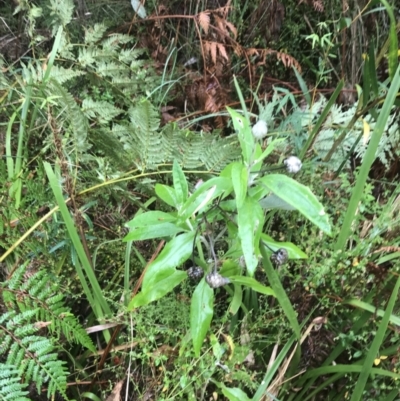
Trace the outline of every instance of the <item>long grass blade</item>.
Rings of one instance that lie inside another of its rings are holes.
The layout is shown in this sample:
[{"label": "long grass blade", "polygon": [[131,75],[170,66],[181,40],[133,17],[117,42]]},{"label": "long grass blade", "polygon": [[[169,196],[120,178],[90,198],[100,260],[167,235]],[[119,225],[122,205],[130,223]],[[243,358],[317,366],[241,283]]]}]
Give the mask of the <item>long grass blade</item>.
[{"label": "long grass blade", "polygon": [[379,144],[393,105],[400,87],[400,67],[398,67],[396,76],[391,85],[388,92],[377,121],[366,152],[358,175],[356,184],[353,191],[345,216],[343,220],[343,224],[334,248],[336,251],[343,250],[351,232],[351,228],[358,205],[361,199],[371,166],[375,159],[376,152],[378,148]]},{"label": "long grass blade", "polygon": [[269,259],[268,255],[268,251],[264,244],[261,241],[260,246],[260,250],[263,258],[262,262],[270,284],[276,295],[276,297],[282,308],[297,338],[300,339],[300,327],[298,322],[296,313],[283,287],[279,277],[276,271],[273,267]]},{"label": "long grass blade", "polygon": [[300,159],[303,159],[306,153],[314,141],[317,134],[320,128],[327,117],[329,113],[331,108],[335,102],[341,91],[344,85],[344,80],[340,80],[336,88],[317,121],[299,155]]},{"label": "long grass blade", "polygon": [[102,293],[100,286],[94,273],[91,265],[87,257],[67,207],[60,187],[57,178],[48,162],[44,162],[44,167],[63,219],[66,225],[68,233],[78,255],[81,264],[91,286],[91,290],[89,287],[84,274],[79,265],[76,265],[78,275],[85,292],[97,318],[104,317],[104,315],[111,316],[111,311],[105,298]]},{"label": "long grass blade", "polygon": [[[369,377],[371,373],[374,373],[378,370],[377,374],[385,375],[394,374],[393,372],[385,371],[381,369],[373,369],[374,360],[377,356],[381,345],[384,339],[385,335],[394,307],[396,303],[400,287],[400,276],[397,280],[388,303],[385,313],[378,328],[377,332],[366,357],[350,401],[358,401],[362,399],[363,393]],[[400,378],[400,375],[396,375]]]}]

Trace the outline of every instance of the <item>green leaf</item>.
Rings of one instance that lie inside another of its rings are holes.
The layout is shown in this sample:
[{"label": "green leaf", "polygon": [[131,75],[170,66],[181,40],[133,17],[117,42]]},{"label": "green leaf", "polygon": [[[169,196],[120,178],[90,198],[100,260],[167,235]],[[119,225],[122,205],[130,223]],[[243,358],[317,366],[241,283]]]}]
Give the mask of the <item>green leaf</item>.
[{"label": "green leaf", "polygon": [[239,141],[241,146],[243,159],[246,164],[250,165],[251,160],[253,151],[255,146],[255,141],[251,131],[251,128],[249,122],[246,118],[231,108],[227,107],[227,109],[231,116],[235,130],[237,131]]},{"label": "green leaf", "polygon": [[357,176],[357,180],[352,192],[352,193],[338,238],[334,248],[335,251],[344,249],[347,241],[350,237],[354,220],[359,204],[360,200],[364,193],[365,184],[368,178],[372,164],[376,158],[376,153],[380,143],[387,122],[400,87],[400,66],[399,66],[385,98],[384,102],[375,125],[373,134],[370,140]]},{"label": "green leaf", "polygon": [[242,270],[238,263],[237,263],[231,259],[225,259],[223,263],[221,268],[219,272],[222,276],[227,277],[233,276],[240,275]]},{"label": "green leaf", "polygon": [[[278,144],[283,142],[287,139],[281,138],[277,139],[275,139],[270,142],[265,150],[259,155],[255,155],[255,159],[254,164],[251,171],[258,171],[261,166],[261,162],[268,156],[270,155]],[[260,146],[258,143],[256,147]]]},{"label": "green leaf", "polygon": [[175,270],[171,272],[173,273],[166,276],[159,275],[159,281],[151,287],[146,290],[148,291],[143,291],[136,295],[131,301],[128,306],[128,312],[138,307],[146,305],[156,300],[160,299],[164,296],[170,292],[187,277],[187,272]]},{"label": "green leaf", "polygon": [[181,216],[182,220],[185,220],[191,216],[202,210],[212,202],[215,197],[214,195],[216,191],[216,186],[213,186],[206,191],[201,193],[195,198],[193,198],[192,202],[184,206],[181,210]]},{"label": "green leaf", "polygon": [[269,365],[259,387],[253,397],[252,401],[259,401],[264,399],[267,389],[275,376],[275,374],[282,365],[284,361],[284,359],[288,357],[290,351],[293,345],[296,341],[296,336],[293,334],[286,342],[286,343],[272,364]]},{"label": "green leaf", "polygon": [[157,258],[149,265],[144,277],[142,285],[142,292],[149,292],[153,286],[157,286],[159,281],[169,276],[174,272],[176,267],[180,265],[189,258],[192,253],[193,247],[193,243],[195,232],[191,232],[178,235],[167,244]]},{"label": "green leaf", "polygon": [[256,248],[258,248],[258,244],[261,233],[261,230],[264,224],[264,216],[261,207],[256,201],[251,198],[247,197],[244,202],[242,207],[238,209],[238,233],[241,243],[243,253],[245,260],[248,273],[252,276],[254,273],[258,264],[258,259],[256,253]]},{"label": "green leaf", "polygon": [[[371,82],[370,68],[370,64],[375,62],[374,61],[375,57],[373,49],[374,49],[374,45],[372,41],[369,47],[369,51],[364,61],[363,74],[363,85],[362,100],[362,104],[364,107],[368,104],[370,96],[370,90],[372,85]],[[370,56],[372,52],[372,54],[373,60],[370,60]]]},{"label": "green leaf", "polygon": [[244,201],[247,193],[247,185],[248,175],[247,170],[242,163],[237,162],[233,164],[231,172],[232,176],[232,182],[236,198],[236,203],[238,208],[242,207]]},{"label": "green leaf", "polygon": [[160,211],[150,211],[136,215],[132,220],[125,224],[126,226],[132,229],[134,228],[145,227],[148,225],[152,225],[161,224],[167,222],[174,222],[178,219],[173,214],[167,213]]},{"label": "green leaf", "polygon": [[[367,75],[368,75],[369,81],[368,83],[370,84],[375,97],[379,97],[379,85],[376,68],[375,59],[375,51],[374,44],[372,41],[369,48],[368,57],[366,61],[367,67],[369,71]],[[367,99],[363,99],[363,105],[366,106],[368,102],[368,97]]]},{"label": "green leaf", "polygon": [[[376,316],[383,317],[385,311],[381,309],[377,309],[374,305],[355,299],[351,299],[347,301],[344,301],[345,304],[348,304],[361,309],[368,311],[372,314],[375,314]],[[391,314],[389,318],[390,322],[396,326],[400,326],[400,317],[395,315]]]},{"label": "green leaf", "polygon": [[230,401],[251,401],[251,399],[239,388],[229,388],[224,385],[221,383],[222,392],[229,400]]},{"label": "green leaf", "polygon": [[165,237],[174,235],[184,230],[173,223],[177,220],[176,217],[170,214],[159,211],[150,211],[138,215],[126,224],[131,230],[124,238],[123,241],[131,241]]},{"label": "green leaf", "polygon": [[[43,162],[44,168],[48,177],[50,185],[52,189],[60,210],[60,212],[68,232],[69,237],[80,260],[75,262],[75,267],[85,293],[97,318],[102,318],[106,315],[110,315],[111,311],[110,307],[101,287],[94,272],[93,268],[87,256],[68,207],[64,198],[58,177],[55,174],[51,166],[48,162]],[[81,264],[83,266],[84,272],[82,269]]]},{"label": "green leaf", "polygon": [[398,63],[399,52],[397,32],[396,31],[396,18],[393,11],[393,7],[385,0],[379,0],[385,7],[389,16],[390,21],[389,36],[389,50],[388,54],[389,74],[391,80],[393,81],[395,76]]},{"label": "green leaf", "polygon": [[328,217],[326,214],[322,205],[308,187],[304,186],[288,176],[280,174],[270,174],[260,179],[260,182],[268,188],[272,192],[284,201],[295,208],[318,227],[324,232],[329,235],[331,235],[331,228]]},{"label": "green leaf", "polygon": [[[352,394],[351,401],[357,401],[361,400],[368,380],[373,370],[373,364],[374,360],[378,355],[380,348],[387,335],[388,324],[394,308],[397,302],[400,285],[400,277],[396,279],[396,283],[393,289],[388,303],[387,304],[386,309],[380,322],[374,338],[371,344],[361,370],[355,387]],[[393,371],[388,373],[393,374]],[[398,70],[400,70],[399,66]]]},{"label": "green leaf", "polygon": [[260,246],[260,250],[263,258],[262,262],[270,284],[280,305],[282,308],[297,338],[300,339],[300,327],[298,322],[296,313],[283,287],[278,274],[270,262],[266,246],[261,243]]},{"label": "green leaf", "polygon": [[179,164],[175,158],[173,165],[173,181],[175,192],[177,204],[177,208],[179,209],[187,199],[188,195],[188,186],[186,178]]},{"label": "green leaf", "polygon": [[301,75],[300,74],[294,66],[293,69],[294,71],[300,87],[302,91],[304,98],[306,101],[308,106],[311,106],[311,100],[310,91],[308,86]]},{"label": "green leaf", "polygon": [[342,89],[344,85],[344,81],[342,78],[339,82],[335,90],[331,96],[324,109],[321,113],[311,132],[299,155],[300,160],[303,160],[307,152],[315,141],[316,136],[320,131],[321,126],[326,119],[329,113],[337,98],[341,93]]},{"label": "green leaf", "polygon": [[188,218],[195,213],[199,212],[206,206],[214,199],[222,194],[222,193],[229,194],[232,189],[232,184],[230,179],[223,177],[216,177],[207,181],[200,186],[187,200],[183,206],[180,212],[180,217],[184,220]]},{"label": "green leaf", "polygon": [[158,197],[162,200],[169,205],[173,207],[178,208],[178,204],[177,197],[175,190],[171,187],[163,184],[158,184],[158,182],[155,186],[155,191]]},{"label": "green leaf", "polygon": [[150,239],[159,238],[169,237],[174,235],[184,230],[174,224],[166,222],[167,223],[163,223],[151,225],[147,227],[140,227],[135,229],[126,235],[123,239],[123,241],[129,241],[146,240]]},{"label": "green leaf", "polygon": [[213,315],[214,292],[203,278],[194,291],[192,298],[190,312],[190,323],[193,345],[196,357],[199,357],[202,344],[209,328]]},{"label": "green leaf", "polygon": [[[296,209],[294,206],[290,205],[279,197],[272,193],[271,192],[268,196],[264,197],[261,199],[259,201],[260,206],[264,209],[270,210],[275,209],[291,211]],[[253,196],[253,193],[250,194]],[[260,194],[256,194],[254,195],[258,195]]]},{"label": "green leaf", "polygon": [[232,276],[228,278],[231,280],[230,281],[235,284],[240,284],[248,287],[253,289],[253,290],[262,294],[267,295],[276,296],[272,288],[263,285],[253,278],[252,277],[238,276]]},{"label": "green leaf", "polygon": [[281,248],[282,248],[286,249],[288,253],[289,259],[306,259],[308,258],[307,254],[302,251],[302,250],[292,243],[290,242],[278,242],[274,241],[271,237],[263,233],[261,235],[262,242],[267,245],[274,252]]},{"label": "green leaf", "polygon": [[233,315],[235,315],[238,311],[242,303],[243,295],[242,286],[237,284],[233,285],[234,290],[231,302],[229,308],[229,312]]}]

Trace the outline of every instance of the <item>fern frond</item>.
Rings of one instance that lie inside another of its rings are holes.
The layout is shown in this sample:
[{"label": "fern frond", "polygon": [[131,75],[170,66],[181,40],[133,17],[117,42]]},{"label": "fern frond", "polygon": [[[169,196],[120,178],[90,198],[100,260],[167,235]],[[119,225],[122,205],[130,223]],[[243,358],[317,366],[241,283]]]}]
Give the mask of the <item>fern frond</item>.
[{"label": "fern frond", "polygon": [[[57,393],[66,398],[67,377],[68,373],[65,366],[65,362],[59,359],[58,355],[61,349],[58,343],[62,334],[69,341],[78,343],[95,352],[95,348],[90,338],[77,320],[64,305],[57,281],[44,271],[40,271],[26,278],[24,274],[26,266],[22,266],[14,271],[12,278],[8,281],[2,284],[1,293],[3,297],[3,303],[9,310],[0,316],[0,354],[6,358],[6,364],[17,377],[19,381],[25,385],[31,382],[35,383],[39,391],[44,384],[46,384],[49,399]],[[49,331],[46,336],[42,335],[42,327],[47,327]]]},{"label": "fern frond", "polygon": [[75,147],[77,151],[82,153],[87,150],[90,146],[87,141],[88,122],[87,119],[71,94],[56,81],[53,78],[49,83],[47,90],[49,96],[58,96],[58,102],[63,112],[62,116],[65,122],[64,129],[68,128],[74,140],[73,146]]},{"label": "fern frond", "polygon": [[241,153],[239,145],[236,137],[218,138],[212,138],[208,146],[205,147],[203,155],[201,157],[202,161],[206,167],[206,169],[211,171],[218,172],[222,170],[226,166],[233,161],[240,159],[240,155]]},{"label": "fern frond", "polygon": [[34,382],[37,386],[39,392],[43,384],[47,382],[61,394],[66,397],[65,391],[66,387],[68,373],[64,366],[64,362],[58,360],[57,350],[50,340],[42,336],[34,335],[39,329],[33,324],[28,323],[37,313],[36,309],[18,314],[15,313],[11,320],[7,322],[6,327],[0,325],[0,330],[4,336],[2,344],[10,343],[9,339],[13,339],[10,347],[0,347],[3,353],[8,352],[6,364],[10,366],[15,366],[19,373],[26,383]]},{"label": "fern frond", "polygon": [[197,135],[189,131],[185,132],[181,130],[174,124],[168,124],[163,131],[163,145],[166,150],[165,161],[171,163],[175,160],[186,169],[195,169],[200,168],[203,164],[201,160],[202,148],[203,139],[201,135]]},{"label": "fern frond", "polygon": [[112,50],[112,52],[115,48],[133,41],[135,39],[131,36],[126,34],[121,34],[115,33],[117,34],[111,34],[109,37],[102,41],[102,45],[104,50]]},{"label": "fern frond", "polygon": [[50,77],[52,78],[61,84],[62,84],[70,80],[79,76],[85,75],[86,73],[75,68],[73,69],[69,68],[67,69],[61,66],[54,65],[51,70]]},{"label": "fern frond", "polygon": [[[393,112],[387,122],[377,150],[376,156],[388,170],[390,166],[390,161],[398,155],[398,145],[400,141],[399,113]],[[356,153],[358,157],[363,158],[365,154],[369,141],[374,129],[376,122],[369,118],[365,119],[370,129],[370,133],[367,138],[364,136],[362,141],[359,142],[356,148]]]},{"label": "fern frond", "polygon": [[24,80],[24,81],[29,82],[37,83],[42,81],[44,75],[44,71],[42,67],[39,63],[38,61],[33,61],[26,65],[21,62],[22,68],[22,76]]},{"label": "fern frond", "polygon": [[128,69],[128,67],[123,64],[112,62],[101,61],[97,63],[96,71],[100,76],[107,77],[114,77],[123,76],[127,77]]},{"label": "fern frond", "polygon": [[107,128],[101,128],[99,129],[93,129],[89,131],[89,140],[93,143],[95,148],[113,161],[117,167],[129,165],[129,160],[128,155],[125,151],[123,145],[116,135],[113,129],[111,130]]},{"label": "fern frond", "polygon": [[[119,61],[129,65],[131,69],[135,69],[135,65],[143,65],[144,61],[139,59],[146,55],[146,53],[144,49],[136,48],[132,49],[123,49],[119,52],[118,57]],[[142,61],[142,63],[138,64],[135,64],[139,62],[140,61]]]},{"label": "fern frond", "polygon": [[84,114],[88,117],[92,119],[96,119],[102,124],[106,124],[124,111],[116,107],[110,103],[106,101],[95,101],[89,97],[83,100],[82,106],[82,110]]},{"label": "fern frond", "polygon": [[130,129],[129,131],[132,139],[131,145],[135,158],[134,162],[142,171],[146,169],[153,169],[165,158],[162,143],[162,137],[157,131],[160,124],[159,114],[148,100],[144,100],[134,107],[130,108],[129,115],[131,120]]},{"label": "fern frond", "polygon": [[204,168],[208,170],[216,172],[220,171],[228,164],[232,161],[240,159],[240,150],[238,145],[237,136],[231,137],[221,138],[217,135],[202,135],[189,131],[185,132],[181,130],[174,124],[168,124],[163,131],[163,146],[167,150],[165,158],[165,162],[172,162],[176,159],[185,169],[193,169]]},{"label": "fern frond", "polygon": [[14,366],[2,363],[0,363],[0,399],[10,401],[31,401],[25,396],[30,392],[24,390],[27,386],[26,382],[22,384],[19,376],[19,372]]},{"label": "fern frond", "polygon": [[94,44],[100,40],[104,35],[107,29],[106,25],[100,24],[96,24],[92,27],[88,28],[85,32],[85,44],[89,45]]}]

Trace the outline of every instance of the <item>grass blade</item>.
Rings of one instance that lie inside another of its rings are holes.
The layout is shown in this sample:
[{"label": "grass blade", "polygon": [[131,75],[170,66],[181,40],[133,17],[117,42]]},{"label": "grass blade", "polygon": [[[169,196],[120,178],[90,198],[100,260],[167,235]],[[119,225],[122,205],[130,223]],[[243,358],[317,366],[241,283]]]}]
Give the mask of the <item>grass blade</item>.
[{"label": "grass blade", "polygon": [[[357,382],[350,401],[358,401],[362,399],[364,389],[367,383],[370,374],[378,370],[379,370],[378,374],[383,374],[387,375],[387,371],[382,372],[382,369],[373,369],[374,360],[378,354],[379,349],[383,341],[398,295],[400,287],[400,276],[397,280],[388,303],[386,310],[370,348],[363,365]],[[392,374],[394,372],[388,372]]]},{"label": "grass blade", "polygon": [[[92,307],[97,318],[104,317],[104,315],[111,315],[111,311],[105,298],[102,293],[100,286],[94,273],[91,265],[87,257],[69,212],[56,176],[48,162],[44,162],[44,167],[49,180],[50,185],[52,189],[71,240],[78,255],[80,263],[76,264],[77,272],[86,295]],[[83,275],[83,269],[88,279],[92,289],[89,288],[85,275]],[[81,264],[83,268],[81,270]]]},{"label": "grass blade", "polygon": [[269,281],[272,288],[275,293],[276,297],[280,304],[297,338],[300,339],[300,327],[298,322],[296,313],[283,287],[279,277],[276,271],[273,267],[269,259],[267,249],[261,241],[260,246],[260,250],[263,258],[262,262]]},{"label": "grass blade", "polygon": [[343,224],[336,243],[335,246],[335,250],[343,250],[351,232],[351,228],[357,208],[363,194],[365,185],[371,166],[375,159],[376,152],[392,107],[396,98],[400,85],[400,67],[398,67],[396,76],[391,85],[381,110],[372,135],[360,169],[356,184],[350,200],[349,205],[343,220]]},{"label": "grass blade", "polygon": [[300,153],[299,158],[303,159],[306,153],[314,141],[317,134],[320,128],[327,117],[329,113],[331,108],[335,102],[341,91],[344,85],[344,80],[340,80],[335,90],[317,121],[304,146]]}]

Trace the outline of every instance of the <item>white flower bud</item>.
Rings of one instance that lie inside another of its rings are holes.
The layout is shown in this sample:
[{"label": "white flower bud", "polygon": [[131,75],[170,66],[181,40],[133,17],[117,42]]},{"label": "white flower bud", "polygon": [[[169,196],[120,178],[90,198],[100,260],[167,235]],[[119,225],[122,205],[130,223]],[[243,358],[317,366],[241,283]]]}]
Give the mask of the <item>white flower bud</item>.
[{"label": "white flower bud", "polygon": [[263,120],[259,120],[252,128],[252,132],[254,137],[257,139],[261,139],[265,137],[267,135],[268,131],[267,123]]},{"label": "white flower bud", "polygon": [[301,170],[302,164],[302,163],[298,157],[294,156],[291,156],[284,160],[284,164],[286,165],[286,168],[289,173],[296,173]]}]

